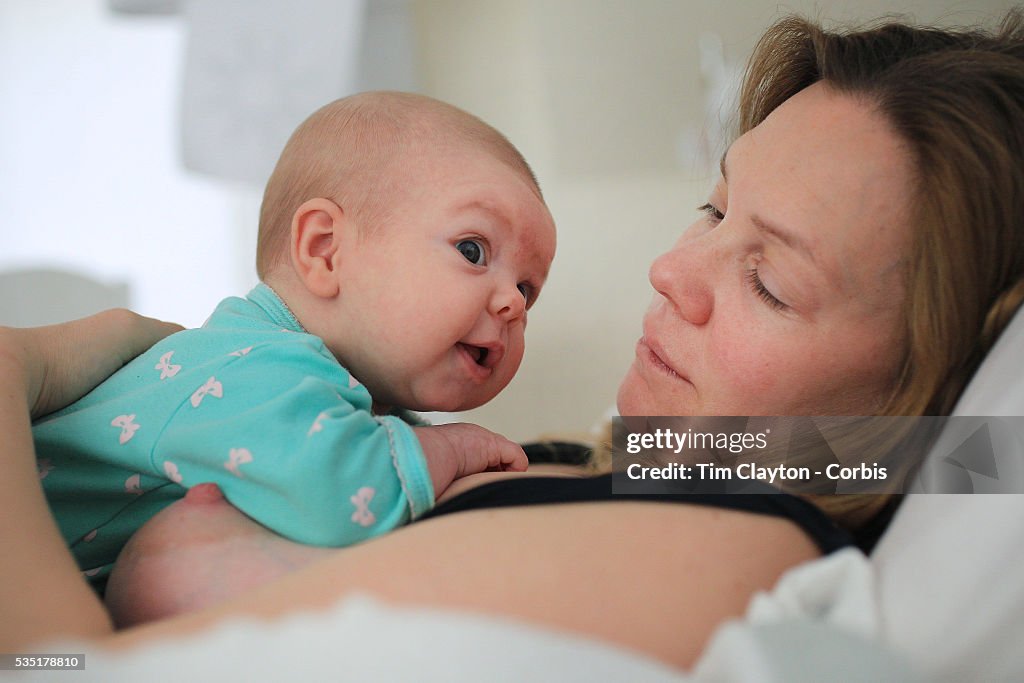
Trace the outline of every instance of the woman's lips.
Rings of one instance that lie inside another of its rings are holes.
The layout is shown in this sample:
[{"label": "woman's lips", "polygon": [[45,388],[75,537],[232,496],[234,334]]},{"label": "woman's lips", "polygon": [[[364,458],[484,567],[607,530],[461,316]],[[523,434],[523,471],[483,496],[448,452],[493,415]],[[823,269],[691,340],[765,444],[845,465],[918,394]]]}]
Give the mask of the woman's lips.
[{"label": "woman's lips", "polygon": [[650,365],[659,371],[675,379],[681,380],[689,383],[688,379],[667,363],[664,359],[664,353],[655,339],[649,337],[645,334],[637,343],[637,354]]}]

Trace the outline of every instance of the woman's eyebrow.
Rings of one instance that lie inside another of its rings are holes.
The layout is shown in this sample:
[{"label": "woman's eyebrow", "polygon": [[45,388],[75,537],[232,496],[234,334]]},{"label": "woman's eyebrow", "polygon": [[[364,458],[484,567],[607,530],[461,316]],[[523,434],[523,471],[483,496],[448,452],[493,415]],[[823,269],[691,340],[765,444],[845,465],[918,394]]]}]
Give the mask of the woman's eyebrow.
[{"label": "woman's eyebrow", "polygon": [[797,235],[764,220],[758,216],[752,214],[751,221],[759,231],[775,239],[791,249],[803,255],[815,266],[820,268],[822,266],[818,262],[813,251],[807,242]]}]

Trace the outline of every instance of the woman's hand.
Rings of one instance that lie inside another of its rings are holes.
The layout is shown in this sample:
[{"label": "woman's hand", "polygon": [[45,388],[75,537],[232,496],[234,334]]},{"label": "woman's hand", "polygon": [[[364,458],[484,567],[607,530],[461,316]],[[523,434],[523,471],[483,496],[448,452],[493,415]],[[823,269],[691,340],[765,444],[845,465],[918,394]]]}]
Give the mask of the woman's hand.
[{"label": "woman's hand", "polygon": [[182,329],[179,325],[145,317],[124,309],[112,309],[72,322],[33,328],[0,328],[0,359],[5,373],[16,372],[20,374],[32,417],[37,418],[67,405],[83,395],[130,360],[167,335]]}]

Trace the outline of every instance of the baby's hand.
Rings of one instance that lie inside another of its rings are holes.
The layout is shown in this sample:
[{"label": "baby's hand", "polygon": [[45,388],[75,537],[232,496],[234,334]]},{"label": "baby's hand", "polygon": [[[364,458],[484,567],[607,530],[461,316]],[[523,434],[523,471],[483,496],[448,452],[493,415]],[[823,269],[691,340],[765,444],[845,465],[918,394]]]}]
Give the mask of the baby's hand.
[{"label": "baby's hand", "polygon": [[516,443],[477,425],[465,423],[456,423],[436,426],[414,428],[425,454],[435,491],[435,497],[441,495],[453,481],[468,475],[490,470],[523,471],[527,469],[528,461],[522,448]]}]

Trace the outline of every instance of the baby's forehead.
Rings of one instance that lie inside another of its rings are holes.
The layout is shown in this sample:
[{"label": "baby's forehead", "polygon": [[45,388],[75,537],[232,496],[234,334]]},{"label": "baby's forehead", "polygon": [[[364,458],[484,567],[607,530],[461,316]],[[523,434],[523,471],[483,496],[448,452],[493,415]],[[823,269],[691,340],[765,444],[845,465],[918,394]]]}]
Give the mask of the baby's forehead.
[{"label": "baby's forehead", "polygon": [[[428,162],[445,158],[470,161],[483,159],[496,162],[508,168],[534,188],[538,195],[541,194],[537,179],[526,160],[515,146],[493,129],[482,131],[477,127],[456,125],[437,128],[427,126],[409,137],[404,146],[405,156],[409,159],[419,159]],[[456,167],[462,170],[468,168],[468,165]]]},{"label": "baby's forehead", "polygon": [[[484,151],[464,154],[427,153],[418,168],[406,167],[405,182],[400,183],[398,205],[414,210],[419,202],[443,207],[444,214],[454,219],[469,217],[468,224],[487,225],[492,234],[514,239],[520,250],[530,253],[538,260],[550,262],[554,253],[555,227],[550,212],[533,177],[517,166]],[[417,185],[418,178],[424,182]]]}]

